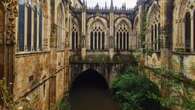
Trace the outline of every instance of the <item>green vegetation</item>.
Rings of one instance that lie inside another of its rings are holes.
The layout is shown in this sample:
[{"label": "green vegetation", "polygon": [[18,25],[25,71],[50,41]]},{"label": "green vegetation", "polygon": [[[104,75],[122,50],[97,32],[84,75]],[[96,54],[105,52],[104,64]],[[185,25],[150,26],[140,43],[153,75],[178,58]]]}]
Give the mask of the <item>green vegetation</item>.
[{"label": "green vegetation", "polygon": [[131,67],[128,71],[120,75],[113,83],[112,87],[114,95],[114,99],[121,105],[122,110],[159,110],[161,109],[160,98],[160,92],[157,86],[152,82],[144,75],[143,71],[140,71],[140,69],[135,67]]},{"label": "green vegetation", "polygon": [[[195,110],[195,101],[193,98],[194,95],[193,94],[195,87],[195,82],[187,78],[181,73],[177,73],[173,71],[164,68],[156,69],[152,69],[150,68],[151,71],[148,73],[153,75],[157,77],[158,77],[161,88],[163,93],[163,97],[161,99],[161,103],[164,107],[168,108],[172,108],[179,107],[183,109],[184,110]],[[146,74],[148,74],[147,72]]]},{"label": "green vegetation", "polygon": [[[126,72],[118,76],[116,80],[114,81],[112,86],[114,98],[121,106],[122,110],[163,110],[180,108],[183,110],[195,110],[195,105],[194,94],[193,94],[195,87],[195,81],[190,80],[188,79],[180,73],[177,73],[168,69],[163,68],[157,69],[150,68],[144,67],[130,67],[130,69]],[[156,78],[152,80],[156,83],[154,83],[148,78],[152,76]]]},{"label": "green vegetation", "polygon": [[57,110],[70,110],[70,105],[66,98],[64,97],[60,102],[58,105],[58,107],[59,109]]}]

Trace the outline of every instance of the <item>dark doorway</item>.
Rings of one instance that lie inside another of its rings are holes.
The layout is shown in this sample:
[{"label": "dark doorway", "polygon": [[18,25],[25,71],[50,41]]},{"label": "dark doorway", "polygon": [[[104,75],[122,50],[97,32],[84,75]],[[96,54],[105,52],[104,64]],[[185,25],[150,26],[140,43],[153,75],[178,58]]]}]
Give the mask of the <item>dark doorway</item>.
[{"label": "dark doorway", "polygon": [[90,69],[82,73],[75,79],[70,90],[70,100],[71,110],[118,110],[119,106],[112,100],[111,91],[110,93],[109,87],[107,83],[105,78],[96,71]]}]

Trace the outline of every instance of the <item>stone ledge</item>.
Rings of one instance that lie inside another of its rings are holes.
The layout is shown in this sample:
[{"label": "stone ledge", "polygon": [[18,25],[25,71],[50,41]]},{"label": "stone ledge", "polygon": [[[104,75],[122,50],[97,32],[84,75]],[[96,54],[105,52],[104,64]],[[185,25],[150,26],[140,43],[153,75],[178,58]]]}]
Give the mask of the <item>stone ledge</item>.
[{"label": "stone ledge", "polygon": [[16,53],[16,58],[21,57],[23,57],[31,55],[44,54],[51,52],[49,51],[40,51],[32,52],[34,51],[30,51],[28,52],[20,52]]}]

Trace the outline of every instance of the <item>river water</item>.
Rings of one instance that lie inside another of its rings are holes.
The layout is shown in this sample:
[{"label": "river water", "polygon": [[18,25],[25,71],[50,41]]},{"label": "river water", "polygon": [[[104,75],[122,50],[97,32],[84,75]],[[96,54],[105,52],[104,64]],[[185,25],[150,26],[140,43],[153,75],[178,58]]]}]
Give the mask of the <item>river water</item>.
[{"label": "river water", "polygon": [[100,88],[86,87],[82,88],[78,88],[73,91],[70,98],[71,110],[119,110],[119,105],[115,102],[113,101],[111,96],[109,90],[104,89]]}]

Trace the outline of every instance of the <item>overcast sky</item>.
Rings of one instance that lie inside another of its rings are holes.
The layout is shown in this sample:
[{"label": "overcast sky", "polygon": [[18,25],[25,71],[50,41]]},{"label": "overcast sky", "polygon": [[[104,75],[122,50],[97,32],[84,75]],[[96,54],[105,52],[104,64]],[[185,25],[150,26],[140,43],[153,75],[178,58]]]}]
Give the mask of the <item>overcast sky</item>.
[{"label": "overcast sky", "polygon": [[[120,7],[122,6],[122,4],[126,3],[127,8],[133,8],[136,4],[137,0],[113,0],[115,6]],[[100,6],[104,7],[106,2],[108,7],[109,5],[110,7],[110,1],[112,0],[87,0],[88,7],[92,7],[96,5],[98,2]]]}]

